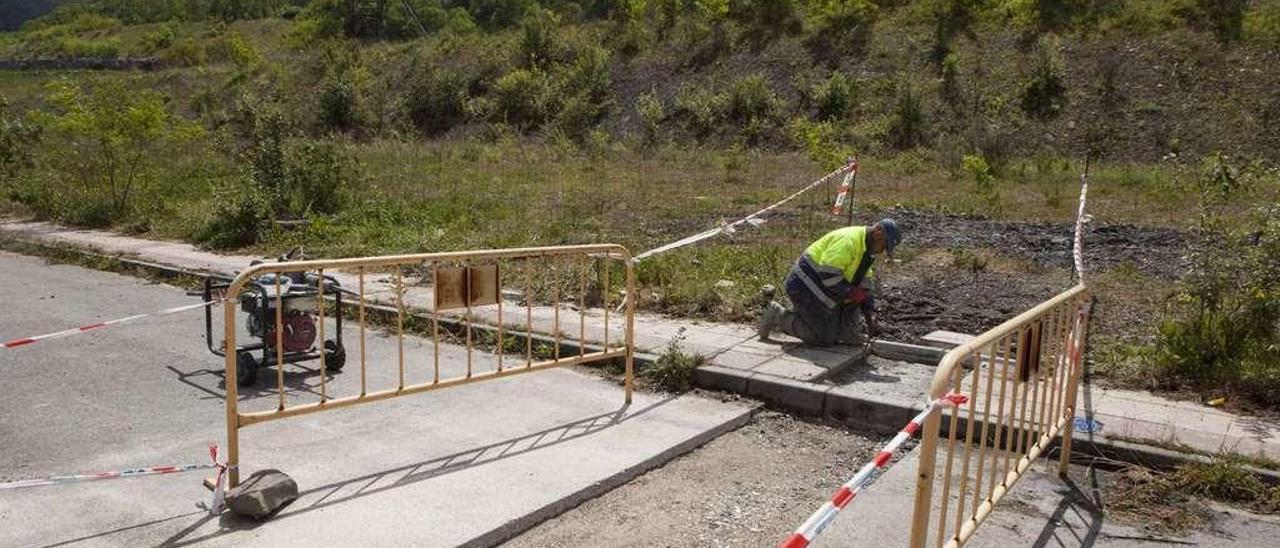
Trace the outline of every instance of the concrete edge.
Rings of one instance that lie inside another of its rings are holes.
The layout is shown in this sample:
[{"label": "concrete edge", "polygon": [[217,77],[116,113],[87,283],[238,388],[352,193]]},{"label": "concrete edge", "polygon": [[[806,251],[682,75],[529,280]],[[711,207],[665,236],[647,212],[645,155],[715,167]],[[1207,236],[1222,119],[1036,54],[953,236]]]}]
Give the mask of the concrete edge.
[{"label": "concrete edge", "polygon": [[526,532],[542,522],[555,517],[585,502],[599,497],[649,471],[662,466],[676,458],[690,452],[723,435],[747,424],[759,409],[760,405],[752,405],[731,419],[712,429],[703,432],[658,454],[559,500],[526,514],[460,545],[464,547],[486,547],[495,546]]}]

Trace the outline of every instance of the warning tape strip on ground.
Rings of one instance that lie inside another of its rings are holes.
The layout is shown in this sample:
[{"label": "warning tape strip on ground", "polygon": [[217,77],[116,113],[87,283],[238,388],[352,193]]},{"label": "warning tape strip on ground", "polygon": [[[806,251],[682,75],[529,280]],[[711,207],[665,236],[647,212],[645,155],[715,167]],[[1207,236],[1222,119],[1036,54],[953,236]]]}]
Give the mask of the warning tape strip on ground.
[{"label": "warning tape strip on ground", "polygon": [[[174,474],[209,469],[217,469],[222,473],[228,467],[224,464],[218,463],[215,456],[210,463],[156,466],[132,468],[92,473],[67,475],[0,483],[0,490],[5,490],[47,486],[71,483],[117,479],[124,479],[156,475]],[[211,455],[216,455],[216,445],[210,445]]]},{"label": "warning tape strip on ground", "polygon": [[862,488],[870,484],[875,478],[878,472],[886,467],[896,451],[910,438],[918,432],[923,422],[931,413],[946,405],[959,406],[968,403],[968,396],[960,394],[949,394],[932,402],[903,428],[872,460],[865,465],[847,482],[843,485],[791,535],[779,544],[779,548],[804,548],[830,524],[836,515],[850,503]]},{"label": "warning tape strip on ground", "polygon": [[804,194],[818,187],[833,178],[851,170],[856,170],[857,165],[854,159],[832,172],[816,180],[785,198],[758,211],[731,223],[723,223],[718,227],[657,247],[634,256],[632,261],[637,261],[678,248],[683,247],[722,234],[733,234],[737,229],[749,226],[759,226],[765,222],[764,215]]},{"label": "warning tape strip on ground", "polygon": [[145,318],[163,316],[205,307],[221,302],[219,299],[195,304],[170,308],[155,312],[135,315],[103,322],[96,323],[51,333],[16,339],[0,344],[0,348],[9,349],[27,345],[40,341],[61,338],[100,329],[107,327],[131,322]]}]

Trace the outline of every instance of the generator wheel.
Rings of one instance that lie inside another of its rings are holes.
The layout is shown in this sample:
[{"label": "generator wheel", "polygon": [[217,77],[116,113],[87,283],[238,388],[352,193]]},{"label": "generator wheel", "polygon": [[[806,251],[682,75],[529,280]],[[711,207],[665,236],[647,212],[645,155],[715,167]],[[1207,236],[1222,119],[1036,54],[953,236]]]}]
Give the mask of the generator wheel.
[{"label": "generator wheel", "polygon": [[237,352],[236,368],[237,366],[237,385],[241,387],[245,387],[253,385],[256,380],[258,365],[257,361],[250,352],[245,351]]},{"label": "generator wheel", "polygon": [[324,342],[323,346],[325,354],[325,365],[326,371],[340,372],[345,365],[346,356],[344,347],[333,339],[329,339]]}]

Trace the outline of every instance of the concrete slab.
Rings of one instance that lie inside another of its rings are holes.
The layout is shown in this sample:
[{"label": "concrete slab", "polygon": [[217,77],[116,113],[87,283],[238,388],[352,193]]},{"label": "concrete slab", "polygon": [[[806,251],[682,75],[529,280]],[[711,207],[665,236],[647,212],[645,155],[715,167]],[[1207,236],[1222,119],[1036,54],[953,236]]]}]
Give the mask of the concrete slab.
[{"label": "concrete slab", "polygon": [[[0,496],[0,546],[87,544],[113,546],[203,544],[285,546],[321,544],[451,546],[492,545],[572,505],[603,492],[747,420],[752,406],[696,397],[638,393],[633,404],[625,407],[619,386],[587,374],[565,369],[538,372],[259,425],[241,431],[242,471],[279,467],[298,480],[303,495],[274,519],[260,524],[226,515],[211,519],[197,505],[209,497],[196,473],[5,491]],[[195,314],[158,319],[6,351],[0,373],[5,387],[0,410],[0,481],[151,465],[207,462],[206,444],[224,438],[224,395],[219,360],[205,351],[202,320]],[[131,278],[0,253],[0,288],[8,297],[0,338],[27,335],[136,312],[191,302],[180,290]],[[371,390],[396,382],[398,348],[393,338],[370,334],[367,382]],[[320,377],[314,369],[291,366],[286,369],[287,403],[318,400]],[[429,378],[434,350],[426,340],[406,339],[406,375],[410,381]],[[279,395],[263,381],[240,395],[244,409],[275,408]],[[358,392],[360,376],[354,358],[346,371],[324,379],[330,395]],[[465,352],[441,345],[445,375],[464,369]],[[496,356],[476,352],[472,359],[475,371],[496,367]]]},{"label": "concrete slab", "polygon": [[937,330],[923,336],[922,339],[926,346],[930,346],[946,350],[958,347],[973,340],[976,336],[968,334],[942,330]]}]

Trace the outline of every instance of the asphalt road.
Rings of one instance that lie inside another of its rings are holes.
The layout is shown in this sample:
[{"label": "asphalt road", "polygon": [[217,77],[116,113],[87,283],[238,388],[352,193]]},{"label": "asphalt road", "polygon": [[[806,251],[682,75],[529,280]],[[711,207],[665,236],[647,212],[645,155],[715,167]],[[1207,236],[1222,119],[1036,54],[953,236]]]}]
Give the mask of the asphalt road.
[{"label": "asphalt road", "polygon": [[[537,372],[258,425],[241,431],[243,473],[265,468],[283,469],[298,481],[303,496],[270,521],[258,523],[225,514],[210,518],[201,506],[209,499],[198,473],[0,491],[0,546],[125,545],[313,545],[318,543],[437,546],[492,544],[627,480],[744,422],[748,407],[698,397],[637,393],[634,404],[624,407],[621,387],[574,370]],[[0,351],[0,481],[163,464],[208,462],[207,444],[225,440],[225,393],[221,360],[206,351],[202,315],[195,311]],[[7,340],[194,302],[176,287],[0,252],[0,293],[6,296],[0,316],[0,339]],[[368,390],[395,386],[401,349],[393,337],[371,332],[367,338]],[[289,405],[319,399],[320,374],[311,366],[286,366],[286,394]],[[404,348],[408,383],[432,378],[435,352],[430,342],[407,337]],[[273,409],[278,403],[272,369],[239,399],[242,409]],[[326,378],[325,389],[331,397],[359,392],[359,357],[351,350],[346,371]],[[467,355],[456,346],[440,345],[443,377],[463,371]],[[494,367],[493,355],[474,354],[474,370]],[[358,332],[351,326],[345,332],[349,350],[357,345]]]}]

